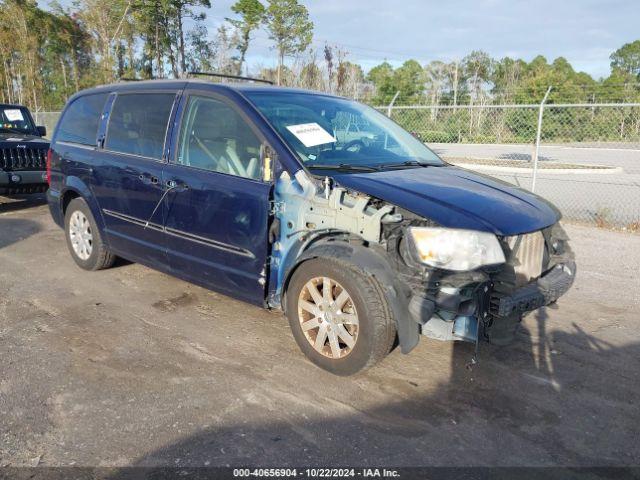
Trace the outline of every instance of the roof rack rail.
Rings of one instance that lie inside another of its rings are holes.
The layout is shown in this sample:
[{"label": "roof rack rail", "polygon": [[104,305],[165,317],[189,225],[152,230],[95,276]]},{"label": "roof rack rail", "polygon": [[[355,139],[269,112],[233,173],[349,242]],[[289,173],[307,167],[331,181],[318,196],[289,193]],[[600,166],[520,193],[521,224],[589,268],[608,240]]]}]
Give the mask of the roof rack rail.
[{"label": "roof rack rail", "polygon": [[187,73],[190,75],[198,75],[216,77],[230,79],[241,80],[253,82],[265,83],[271,85],[275,83],[268,80],[250,77],[233,75],[223,74],[212,72],[191,71]]},{"label": "roof rack rail", "polygon": [[119,77],[118,80],[120,82],[132,82],[143,81],[143,79],[141,79],[133,77]]}]

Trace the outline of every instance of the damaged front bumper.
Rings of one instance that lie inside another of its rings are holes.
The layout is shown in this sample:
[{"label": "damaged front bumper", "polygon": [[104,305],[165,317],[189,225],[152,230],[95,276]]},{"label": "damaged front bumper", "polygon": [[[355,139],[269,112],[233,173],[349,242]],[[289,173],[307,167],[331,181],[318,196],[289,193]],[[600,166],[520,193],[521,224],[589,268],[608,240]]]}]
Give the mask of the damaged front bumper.
[{"label": "damaged front bumper", "polygon": [[575,262],[568,262],[561,264],[557,264],[545,274],[535,281],[525,286],[518,289],[509,296],[501,296],[493,299],[490,308],[491,313],[499,317],[507,317],[516,314],[523,314],[553,303],[568,291],[572,285],[575,278],[576,268]]},{"label": "damaged front bumper", "polygon": [[[408,308],[411,318],[420,325],[421,333],[428,337],[446,341],[458,340],[476,342],[479,337],[496,344],[506,344],[511,341],[524,314],[553,303],[568,291],[574,282],[576,269],[573,253],[568,244],[568,238],[560,225],[556,224],[543,231],[521,236],[526,239],[503,238],[506,263],[497,267],[457,273],[438,271],[422,271],[420,286],[414,280],[411,297]],[[538,255],[534,254],[532,245],[539,250]]]}]

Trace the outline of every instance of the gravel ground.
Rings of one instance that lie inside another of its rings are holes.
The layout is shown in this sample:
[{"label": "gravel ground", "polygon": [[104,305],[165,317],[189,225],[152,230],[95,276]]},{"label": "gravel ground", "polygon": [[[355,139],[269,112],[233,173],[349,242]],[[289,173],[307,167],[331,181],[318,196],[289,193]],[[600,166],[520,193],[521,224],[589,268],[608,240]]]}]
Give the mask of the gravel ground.
[{"label": "gravel ground", "polygon": [[501,349],[482,344],[479,364],[471,371],[465,368],[473,346],[424,340],[408,357],[396,350],[379,366],[352,378],[339,378],[317,369],[301,356],[282,315],[264,311],[134,264],[121,262],[113,269],[92,273],[78,270],[67,252],[62,232],[52,222],[42,202],[0,200],[0,465],[179,466],[387,465],[586,466],[638,465],[640,457],[639,410],[640,370],[639,292],[640,236],[568,225],[579,267],[576,283],[555,309],[545,309],[527,317],[514,344]]}]

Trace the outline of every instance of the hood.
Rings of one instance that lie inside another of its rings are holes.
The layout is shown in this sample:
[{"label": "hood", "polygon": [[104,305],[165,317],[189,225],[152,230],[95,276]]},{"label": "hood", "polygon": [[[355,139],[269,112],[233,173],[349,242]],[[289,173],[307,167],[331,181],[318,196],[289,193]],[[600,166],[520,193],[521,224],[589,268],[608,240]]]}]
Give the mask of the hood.
[{"label": "hood", "polygon": [[557,222],[560,218],[560,213],[555,207],[541,197],[502,181],[474,172],[451,166],[414,168],[359,174],[335,174],[334,179],[341,185],[381,199],[421,216],[432,220],[444,227],[476,230],[489,232],[502,236],[508,236],[540,230]]},{"label": "hood", "polygon": [[49,141],[41,137],[34,135],[5,132],[0,132],[0,148],[6,148],[15,147],[18,145],[25,145],[29,147],[42,148],[48,147]]}]

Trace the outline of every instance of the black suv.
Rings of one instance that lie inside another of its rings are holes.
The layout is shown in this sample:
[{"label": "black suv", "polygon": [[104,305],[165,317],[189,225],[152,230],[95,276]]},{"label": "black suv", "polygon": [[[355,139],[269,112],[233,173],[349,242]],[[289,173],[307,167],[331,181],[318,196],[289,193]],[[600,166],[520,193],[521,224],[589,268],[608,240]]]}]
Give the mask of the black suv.
[{"label": "black suv", "polygon": [[14,194],[43,192],[47,190],[46,159],[49,142],[43,138],[46,134],[46,128],[42,126],[36,126],[31,114],[27,108],[20,105],[0,104],[0,194]]}]

